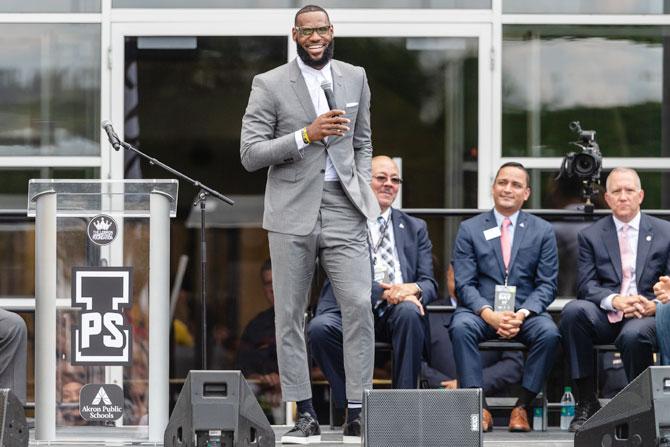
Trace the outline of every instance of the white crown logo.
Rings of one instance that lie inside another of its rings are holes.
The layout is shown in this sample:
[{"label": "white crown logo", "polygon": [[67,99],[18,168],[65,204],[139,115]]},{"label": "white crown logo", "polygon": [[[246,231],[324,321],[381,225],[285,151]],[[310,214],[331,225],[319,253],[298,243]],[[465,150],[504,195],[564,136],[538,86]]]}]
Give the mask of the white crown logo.
[{"label": "white crown logo", "polygon": [[106,231],[111,227],[112,223],[111,221],[107,221],[104,217],[99,219],[100,220],[93,222],[94,227],[99,231]]}]

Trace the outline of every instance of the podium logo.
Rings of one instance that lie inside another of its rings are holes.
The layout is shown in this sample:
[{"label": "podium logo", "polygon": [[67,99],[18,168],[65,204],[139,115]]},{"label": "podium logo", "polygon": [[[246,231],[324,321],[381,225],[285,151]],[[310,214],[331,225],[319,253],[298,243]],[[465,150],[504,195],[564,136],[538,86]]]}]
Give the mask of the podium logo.
[{"label": "podium logo", "polygon": [[81,309],[71,331],[72,365],[118,365],[129,366],[131,362],[131,328],[127,321],[124,309],[130,308],[132,293],[132,267],[73,267],[72,272],[72,292],[71,303],[72,307]]},{"label": "podium logo", "polygon": [[113,218],[107,215],[102,214],[94,217],[89,223],[87,229],[87,233],[90,240],[94,243],[101,246],[110,244],[116,237],[117,233],[117,225]]},{"label": "podium logo", "polygon": [[92,405],[99,405],[102,400],[106,405],[111,405],[112,403],[108,396],[103,387],[100,387],[100,388],[98,392],[92,402]]},{"label": "podium logo", "polygon": [[118,385],[108,384],[88,384],[81,388],[79,406],[81,416],[86,420],[91,421],[111,421],[119,419],[123,413],[123,408],[124,400],[123,391]]}]

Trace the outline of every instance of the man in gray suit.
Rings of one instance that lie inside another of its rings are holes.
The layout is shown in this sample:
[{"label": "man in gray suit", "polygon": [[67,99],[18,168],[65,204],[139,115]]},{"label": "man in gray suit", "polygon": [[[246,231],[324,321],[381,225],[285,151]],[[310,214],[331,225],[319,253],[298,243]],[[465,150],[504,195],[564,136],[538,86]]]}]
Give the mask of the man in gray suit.
[{"label": "man in gray suit", "polygon": [[[374,348],[374,326],[369,300],[371,292],[371,268],[366,231],[366,219],[376,219],[380,212],[378,203],[370,187],[371,167],[370,91],[364,69],[332,59],[333,49],[333,28],[326,10],[309,4],[296,13],[292,36],[296,44],[299,58],[254,78],[248,105],[242,123],[240,152],[243,165],[249,172],[268,167],[263,224],[268,233],[273,270],[278,362],[283,400],[297,402],[299,417],[295,427],[282,437],[282,441],[303,444],[320,441],[320,431],[311,400],[311,388],[304,336],[304,313],[317,257],[330,280],[343,315],[346,393],[349,404],[357,405],[359,414],[363,390],[372,387]],[[357,417],[356,411],[350,411],[350,417]]]}]

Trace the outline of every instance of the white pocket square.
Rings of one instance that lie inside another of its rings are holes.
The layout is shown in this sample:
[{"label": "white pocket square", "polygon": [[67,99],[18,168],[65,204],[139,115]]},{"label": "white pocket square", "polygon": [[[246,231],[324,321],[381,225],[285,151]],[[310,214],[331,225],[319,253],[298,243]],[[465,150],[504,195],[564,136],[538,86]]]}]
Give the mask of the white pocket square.
[{"label": "white pocket square", "polygon": [[345,107],[347,108],[354,107],[358,106],[358,102],[353,102],[351,103],[346,103]]}]

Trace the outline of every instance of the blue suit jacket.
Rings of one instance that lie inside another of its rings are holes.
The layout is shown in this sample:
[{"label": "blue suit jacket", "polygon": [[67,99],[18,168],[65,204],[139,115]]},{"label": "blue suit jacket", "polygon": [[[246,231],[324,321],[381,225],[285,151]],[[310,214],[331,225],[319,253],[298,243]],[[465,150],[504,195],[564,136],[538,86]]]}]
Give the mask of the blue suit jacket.
[{"label": "blue suit jacket", "polygon": [[[393,224],[395,244],[399,258],[400,266],[404,282],[409,283],[416,282],[422,290],[422,300],[425,306],[437,298],[437,284],[433,276],[432,245],[429,238],[426,224],[424,220],[410,216],[401,211],[392,208],[391,220]],[[339,307],[334,296],[330,282],[327,279],[321,291],[316,313],[317,315],[328,312],[339,311]],[[373,281],[372,286],[371,303],[373,308],[382,295],[384,291],[379,284]]]},{"label": "blue suit jacket", "polygon": [[[599,306],[602,299],[612,294],[618,294],[621,288],[622,270],[620,252],[616,227],[612,217],[607,215],[578,234],[579,249],[577,297],[583,299],[587,299]],[[641,213],[636,260],[636,281],[638,293],[650,299],[655,298],[652,288],[660,276],[670,273],[670,222]]]},{"label": "blue suit jacket", "polygon": [[[553,229],[549,223],[535,216],[520,211],[515,229],[509,269],[508,285],[516,286],[515,309],[525,308],[538,314],[543,313],[555,297],[557,286],[558,262],[556,239]],[[484,231],[497,226],[494,214],[490,211],[464,221],[460,225],[453,252],[453,262],[459,307],[456,312],[467,309],[477,314],[486,305],[494,306],[495,285],[504,284],[505,272],[499,236],[486,241]]]}]

